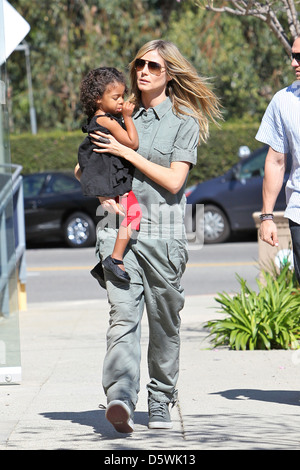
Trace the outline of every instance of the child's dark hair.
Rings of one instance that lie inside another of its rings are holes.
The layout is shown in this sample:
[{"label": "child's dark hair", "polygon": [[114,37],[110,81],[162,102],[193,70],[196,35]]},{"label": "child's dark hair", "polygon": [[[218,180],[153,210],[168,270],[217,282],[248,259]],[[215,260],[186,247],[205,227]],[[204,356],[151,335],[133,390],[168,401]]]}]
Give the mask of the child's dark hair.
[{"label": "child's dark hair", "polygon": [[127,88],[124,75],[116,69],[112,67],[101,67],[90,71],[84,78],[81,83],[80,88],[80,100],[83,108],[89,119],[94,115],[98,108],[97,100],[101,98],[106,89],[108,85],[112,85],[114,83],[122,83],[125,87],[125,92],[127,92]]}]

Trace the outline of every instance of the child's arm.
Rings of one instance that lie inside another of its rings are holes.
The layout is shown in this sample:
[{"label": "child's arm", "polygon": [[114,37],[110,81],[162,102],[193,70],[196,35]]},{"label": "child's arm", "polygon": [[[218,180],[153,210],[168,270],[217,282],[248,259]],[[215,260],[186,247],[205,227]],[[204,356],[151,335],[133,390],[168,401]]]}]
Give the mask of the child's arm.
[{"label": "child's arm", "polygon": [[122,113],[124,121],[125,126],[129,137],[132,140],[133,144],[133,149],[137,149],[139,145],[139,141],[138,134],[133,121],[132,118],[132,114],[134,110],[134,105],[128,101],[123,103]]},{"label": "child's arm", "polygon": [[134,124],[131,116],[133,111],[134,107],[131,103],[126,102],[123,106],[122,112],[126,129],[126,130],[114,119],[107,116],[102,116],[97,118],[97,123],[102,126],[107,128],[112,135],[122,144],[132,149],[137,149],[139,144],[138,135]]}]

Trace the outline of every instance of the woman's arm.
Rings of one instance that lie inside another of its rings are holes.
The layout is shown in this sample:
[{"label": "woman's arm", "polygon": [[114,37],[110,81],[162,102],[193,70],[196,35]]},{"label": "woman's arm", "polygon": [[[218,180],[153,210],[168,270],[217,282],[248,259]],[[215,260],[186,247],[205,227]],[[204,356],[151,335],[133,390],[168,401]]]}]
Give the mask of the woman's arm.
[{"label": "woman's arm", "polygon": [[74,175],[77,180],[80,181],[81,175],[81,170],[79,164],[80,163],[77,163],[74,170]]},{"label": "woman's arm", "polygon": [[190,167],[190,162],[171,162],[170,167],[165,167],[158,164],[152,162],[146,159],[139,154],[135,152],[131,152],[130,154],[128,153],[124,157],[130,162],[146,176],[156,183],[163,187],[173,194],[177,194],[181,189],[186,180]]},{"label": "woman's arm", "polygon": [[[187,177],[190,166],[189,162],[180,161],[171,163],[170,167],[165,167],[148,160],[133,150],[119,143],[113,136],[104,134],[99,131],[98,135],[105,136],[111,141],[108,145],[95,140],[94,143],[100,148],[93,150],[98,153],[108,152],[124,158],[131,163],[144,174],[156,183],[167,189],[170,193],[175,194],[181,189]],[[97,139],[97,134],[91,134],[91,137]]]}]

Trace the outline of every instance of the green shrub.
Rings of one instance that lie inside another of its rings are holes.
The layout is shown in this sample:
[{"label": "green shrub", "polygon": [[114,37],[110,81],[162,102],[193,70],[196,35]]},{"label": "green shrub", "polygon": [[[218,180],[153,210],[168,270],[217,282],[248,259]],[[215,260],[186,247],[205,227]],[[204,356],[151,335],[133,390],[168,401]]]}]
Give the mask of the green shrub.
[{"label": "green shrub", "polygon": [[227,314],[226,318],[207,322],[204,327],[211,329],[210,336],[214,336],[212,340],[214,347],[225,346],[235,350],[274,349],[295,349],[299,348],[300,330],[300,291],[295,286],[293,278],[290,274],[288,263],[275,279],[271,273],[263,271],[264,283],[257,281],[259,289],[258,293],[248,287],[245,280],[237,276],[240,283],[241,292],[233,297],[225,293],[219,294],[216,300],[222,307],[221,312]]},{"label": "green shrub", "polygon": [[[11,156],[12,163],[22,165],[24,174],[38,171],[49,170],[66,170],[73,169],[77,161],[77,153],[78,147],[84,136],[81,130],[70,132],[66,132],[54,130],[49,132],[41,131],[34,135],[28,133],[13,135],[10,136]],[[196,182],[203,181],[222,174],[238,161],[237,151],[241,145],[248,145],[252,151],[262,145],[254,139],[259,124],[253,123],[232,123],[224,122],[219,129],[216,125],[211,126],[211,134],[207,144],[202,144],[198,149],[198,162],[189,174],[188,186]]]},{"label": "green shrub", "polygon": [[48,132],[40,132],[36,135],[28,134],[10,135],[11,159],[12,163],[22,165],[24,174],[48,170],[73,170],[77,162],[77,155],[78,147],[84,136],[84,134],[80,131],[72,132],[52,131]]}]

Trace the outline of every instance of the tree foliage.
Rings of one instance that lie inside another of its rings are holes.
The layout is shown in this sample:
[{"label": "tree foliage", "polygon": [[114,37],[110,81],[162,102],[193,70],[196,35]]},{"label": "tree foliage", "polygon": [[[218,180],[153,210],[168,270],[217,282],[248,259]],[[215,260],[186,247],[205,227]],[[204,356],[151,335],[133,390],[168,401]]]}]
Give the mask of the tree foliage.
[{"label": "tree foliage", "polygon": [[215,12],[225,12],[239,17],[243,17],[247,16],[256,18],[264,22],[279,41],[289,56],[291,52],[290,42],[300,35],[300,22],[298,17],[297,4],[294,0],[266,0],[262,1],[250,0],[229,0],[225,1],[213,0],[195,0],[198,5],[204,5],[207,10]]},{"label": "tree foliage", "polygon": [[[31,48],[31,61],[36,112],[38,116],[39,126],[43,128],[62,127],[69,129],[78,128],[80,113],[78,96],[79,84],[83,76],[89,69],[105,65],[114,66],[124,71],[135,53],[142,43],[154,38],[158,38],[166,28],[161,13],[154,8],[157,2],[138,0],[112,0],[108,2],[103,0],[66,0],[62,1],[14,0],[12,4],[30,24],[31,30],[26,39]],[[16,108],[26,95],[26,78],[22,61],[21,52],[14,52],[7,65],[13,97],[13,105],[12,110],[15,129],[20,129],[20,124],[27,128],[22,115]]]},{"label": "tree foliage", "polygon": [[274,36],[270,35],[268,27],[252,17],[239,17],[218,12],[212,12],[198,7],[195,1],[182,0],[180,4],[183,10],[173,12],[169,35],[179,46],[186,56],[190,57],[198,70],[204,74],[212,77],[212,82],[222,101],[225,119],[236,119],[245,118],[259,120],[275,91],[289,84],[294,78],[289,58],[284,54],[284,50]]},{"label": "tree foliage", "polygon": [[[79,102],[79,83],[89,69],[104,65],[114,66],[127,73],[128,65],[142,44],[152,39],[163,38],[174,42],[202,75],[211,77],[211,84],[221,99],[225,119],[260,119],[273,93],[290,82],[289,63],[275,37],[271,36],[267,26],[263,27],[255,18],[231,16],[197,7],[195,0],[109,0],[50,0],[11,0],[11,4],[29,22],[31,29],[26,39],[30,46],[34,101],[38,122],[38,129],[58,129],[71,130],[80,128],[83,118]],[[7,65],[11,98],[10,103],[11,131],[17,133],[30,130],[25,60],[23,52],[16,51],[8,58]]]}]

